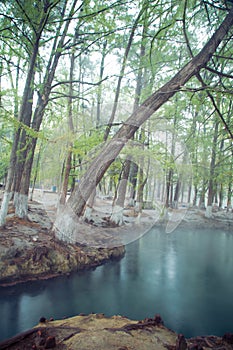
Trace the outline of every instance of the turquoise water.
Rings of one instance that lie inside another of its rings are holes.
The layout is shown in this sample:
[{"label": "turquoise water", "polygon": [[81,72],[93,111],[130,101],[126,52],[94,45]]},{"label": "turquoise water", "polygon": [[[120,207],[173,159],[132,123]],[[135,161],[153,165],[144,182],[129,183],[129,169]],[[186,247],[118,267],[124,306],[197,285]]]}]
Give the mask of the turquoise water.
[{"label": "turquoise water", "polygon": [[38,281],[7,288],[0,288],[0,340],[10,337],[35,325],[42,316],[48,318],[52,317],[56,319],[75,315],[79,313],[104,313],[108,315],[121,314],[133,319],[142,319],[159,313],[163,319],[166,326],[189,337],[197,335],[205,335],[209,334],[222,335],[226,332],[233,332],[233,233],[222,231],[179,229],[169,235],[158,229],[153,229],[139,240],[134,242],[126,247],[126,255],[121,261],[109,263],[94,270],[75,274],[46,281]]}]

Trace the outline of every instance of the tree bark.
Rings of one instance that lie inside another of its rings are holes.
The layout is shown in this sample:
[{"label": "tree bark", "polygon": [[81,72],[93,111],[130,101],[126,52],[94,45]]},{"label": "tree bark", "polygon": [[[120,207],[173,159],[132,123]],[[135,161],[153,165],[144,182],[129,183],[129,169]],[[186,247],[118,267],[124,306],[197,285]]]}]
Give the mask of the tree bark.
[{"label": "tree bark", "polygon": [[[26,117],[26,125],[29,125],[31,116],[29,112],[31,111],[31,104],[30,99],[32,96],[32,91],[31,87],[34,76],[34,71],[39,48],[39,43],[41,32],[36,39],[35,37],[35,42],[30,59],[29,66],[27,74],[27,78],[25,84],[21,106],[18,118],[19,124],[14,136],[11,152],[10,162],[5,189],[4,196],[1,207],[0,216],[0,227],[5,225],[5,221],[8,210],[9,203],[11,196],[12,186],[17,169],[17,152],[19,148],[19,143],[22,132],[25,134],[25,130],[23,130],[20,123],[24,123]],[[20,175],[22,172],[22,168],[21,170]],[[21,160],[24,162],[24,159]]]},{"label": "tree bark", "polygon": [[[59,60],[62,54],[61,50],[63,47],[66,36],[74,11],[76,4],[79,0],[73,0],[73,2],[70,10],[70,14],[63,30],[61,34],[62,22],[60,24],[55,37],[54,42],[53,49],[48,63],[46,69],[43,86],[43,92],[39,95],[37,105],[33,116],[32,125],[33,130],[37,132],[41,129],[40,128],[46,108],[48,104],[53,81]],[[18,202],[19,208],[15,207],[17,212],[20,217],[27,217],[27,201],[29,190],[30,182],[30,178],[35,150],[37,142],[37,137],[32,137],[28,145],[27,150],[27,158],[25,164],[20,186],[20,190],[19,197],[21,197]],[[67,4],[67,0],[64,4],[64,12]]]},{"label": "tree bark", "polygon": [[207,218],[211,218],[212,216],[212,206],[214,197],[215,173],[216,152],[217,146],[218,134],[218,130],[219,122],[217,121],[215,125],[214,135],[213,138],[212,151],[210,167],[210,171],[208,189],[208,195],[207,206],[205,215]]},{"label": "tree bark", "polygon": [[[70,58],[69,80],[69,87],[68,108],[68,129],[72,137],[74,134],[73,111],[73,101],[72,97],[74,93],[73,82],[74,78],[75,60],[75,54],[73,51]],[[68,142],[68,153],[66,157],[64,176],[59,200],[59,204],[64,205],[66,201],[66,199],[68,188],[69,178],[72,162],[72,154],[73,142],[72,140]],[[74,41],[74,45],[77,40],[78,36],[78,32],[77,29],[75,34]]]},{"label": "tree bark", "polygon": [[162,87],[155,92],[133,113],[109,142],[106,142],[101,151],[92,162],[73,193],[69,199],[68,204],[76,215],[80,216],[83,211],[87,200],[95,187],[100,181],[108,168],[112,163],[125,145],[143,123],[178,91],[194,76],[203,68],[213,55],[227,33],[233,24],[233,8],[232,8],[223,22],[197,56],[192,59],[168,82]]},{"label": "tree bark", "polygon": [[113,208],[113,210],[110,221],[117,225],[122,225],[124,222],[123,217],[123,213],[125,198],[127,186],[128,176],[129,178],[130,166],[131,162],[130,159],[127,159],[124,164],[124,166],[120,180],[118,191],[118,195],[117,199]]},{"label": "tree bark", "polygon": [[138,25],[138,23],[145,9],[143,8],[138,15],[136,19],[132,28],[125,52],[124,54],[123,61],[119,77],[118,79],[116,91],[114,100],[113,107],[109,121],[105,131],[104,137],[104,141],[106,141],[107,140],[113,123],[115,118],[117,107],[118,102],[120,94],[121,83],[123,78],[130,49],[132,45],[135,32]]},{"label": "tree bark", "polygon": [[[100,125],[101,108],[102,92],[102,84],[100,84],[97,91],[97,103],[96,120],[96,127],[99,127]],[[99,80],[100,81],[104,80],[103,79],[104,69],[104,64],[106,55],[107,41],[105,40],[103,44],[101,61],[100,65]]]}]

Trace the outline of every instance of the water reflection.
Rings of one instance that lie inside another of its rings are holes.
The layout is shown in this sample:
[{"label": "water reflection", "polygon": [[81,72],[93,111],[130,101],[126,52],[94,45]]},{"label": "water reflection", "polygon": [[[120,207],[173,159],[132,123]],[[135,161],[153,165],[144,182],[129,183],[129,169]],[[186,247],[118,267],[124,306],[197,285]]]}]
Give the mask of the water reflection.
[{"label": "water reflection", "polygon": [[0,307],[1,311],[0,326],[0,339],[6,338],[35,325],[41,316],[59,318],[70,316],[80,313],[102,312],[107,315],[120,314],[136,319],[151,317],[156,313],[160,313],[167,326],[188,336],[207,334],[216,334],[221,335],[227,331],[233,331],[233,284],[232,280],[233,264],[233,237],[231,233],[216,231],[189,231],[179,230],[169,235],[157,229],[150,232],[139,240],[127,246],[126,257],[119,262],[112,262],[94,270],[46,281],[39,281],[9,288],[0,288]]}]

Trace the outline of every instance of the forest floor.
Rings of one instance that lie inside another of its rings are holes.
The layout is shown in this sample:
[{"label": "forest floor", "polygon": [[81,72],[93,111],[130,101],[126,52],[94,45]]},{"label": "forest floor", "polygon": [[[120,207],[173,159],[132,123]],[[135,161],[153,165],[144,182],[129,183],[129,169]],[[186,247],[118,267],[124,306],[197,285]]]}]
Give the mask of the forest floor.
[{"label": "forest floor", "polygon": [[[224,208],[220,210],[216,207],[213,207],[212,218],[205,218],[205,210],[194,207],[188,207],[187,204],[179,205],[179,209],[174,209],[168,208],[166,216],[164,212],[165,210],[163,203],[157,202],[154,209],[143,209],[141,214],[138,215],[138,213],[134,208],[127,206],[124,208],[123,217],[124,224],[120,229],[117,225],[115,231],[119,230],[121,237],[126,230],[128,236],[127,240],[130,241],[132,235],[132,240],[134,239],[134,235],[131,229],[133,224],[137,232],[135,235],[136,238],[140,233],[143,233],[155,225],[163,225],[167,231],[172,232],[178,225],[187,226],[192,226],[198,228],[206,227],[230,229],[233,229],[233,210],[227,212]],[[114,225],[109,225],[109,220],[114,208],[112,205],[112,198],[97,196],[94,203],[91,220],[92,225],[95,226],[97,231],[97,227],[100,227],[102,233],[104,227],[108,227],[114,228]],[[44,191],[38,190],[34,192],[34,199],[42,204],[52,222],[54,222],[58,197],[56,193],[49,191]]]}]

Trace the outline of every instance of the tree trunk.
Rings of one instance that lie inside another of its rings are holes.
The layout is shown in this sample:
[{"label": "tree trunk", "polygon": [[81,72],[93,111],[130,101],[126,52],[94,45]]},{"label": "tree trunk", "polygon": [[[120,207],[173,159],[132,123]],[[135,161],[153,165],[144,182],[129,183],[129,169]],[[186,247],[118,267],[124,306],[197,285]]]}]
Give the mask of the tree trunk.
[{"label": "tree trunk", "polygon": [[[39,94],[36,108],[33,116],[32,127],[37,133],[40,129],[40,128],[47,105],[49,101],[49,98],[53,81],[59,60],[62,54],[61,49],[63,46],[66,36],[74,11],[76,4],[78,0],[73,0],[73,2],[70,11],[69,19],[66,23],[62,33],[60,31],[62,27],[62,22],[57,31],[54,41],[53,49],[46,69],[43,86],[43,90],[41,94]],[[24,169],[20,186],[20,191],[19,195],[18,208],[16,206],[16,211],[20,217],[27,217],[28,207],[27,199],[28,197],[30,182],[30,178],[35,150],[37,141],[37,137],[32,137],[28,145],[27,150],[27,158],[24,167]],[[67,4],[65,1],[64,6],[64,11]]]},{"label": "tree trunk", "polygon": [[126,192],[130,169],[131,162],[130,159],[127,159],[124,164],[124,167],[120,181],[118,191],[118,195],[117,199],[113,208],[113,211],[111,216],[110,221],[119,226],[123,224],[124,223],[123,216],[124,205]]},{"label": "tree trunk", "polygon": [[88,221],[90,221],[92,217],[93,206],[95,201],[96,192],[96,188],[95,188],[92,193],[87,202],[87,203],[84,214],[84,218]]},{"label": "tree trunk", "polygon": [[[230,165],[229,177],[228,181],[227,196],[227,211],[230,212],[228,211],[232,210],[232,203],[231,199],[233,194],[232,184],[233,180],[233,162],[231,162]],[[233,143],[231,143],[231,149],[232,159],[233,157]]]},{"label": "tree trunk", "polygon": [[135,21],[131,31],[130,35],[124,55],[122,65],[117,84],[117,86],[114,100],[113,107],[109,121],[105,131],[104,138],[105,142],[108,138],[112,125],[114,121],[117,108],[118,100],[119,100],[121,84],[124,74],[128,57],[133,40],[136,29],[137,29],[138,23],[145,9],[143,8],[138,15]]},{"label": "tree trunk", "polygon": [[[73,84],[74,77],[75,61],[75,54],[76,53],[72,52],[70,60],[69,80],[68,107],[68,129],[70,133],[71,139],[74,134],[73,112],[73,98],[72,98],[74,93]],[[68,144],[68,153],[66,159],[65,166],[64,177],[62,185],[61,192],[59,200],[59,204],[64,205],[65,205],[68,188],[69,178],[72,162],[72,155],[73,141],[71,140]],[[76,29],[74,40],[73,39],[73,44],[75,44],[78,38],[78,32]]]},{"label": "tree trunk", "polygon": [[[100,84],[98,88],[97,95],[97,105],[96,122],[96,127],[99,127],[100,125],[101,104],[102,96],[102,84]],[[100,81],[102,81],[104,72],[104,64],[106,55],[107,41],[105,40],[103,44],[101,61],[100,65],[99,80]]]},{"label": "tree trunk", "polygon": [[219,122],[217,121],[215,125],[214,135],[213,139],[212,150],[211,160],[210,167],[210,171],[208,189],[208,195],[207,206],[205,215],[207,218],[211,218],[212,216],[212,208],[214,196],[214,192],[215,176],[215,172],[216,152],[217,146],[218,132]]},{"label": "tree trunk", "polygon": [[129,139],[131,139],[140,126],[144,122],[177,92],[181,90],[185,84],[189,80],[206,65],[233,24],[233,7],[223,22],[197,56],[196,56],[188,63],[168,82],[162,87],[150,96],[128,119],[110,141],[105,143],[101,151],[92,162],[68,201],[68,205],[77,216],[81,216],[87,200],[96,186],[100,181],[108,168],[116,158]]},{"label": "tree trunk", "polygon": [[35,169],[35,173],[32,184],[32,188],[30,198],[31,202],[33,199],[33,195],[34,191],[37,178],[38,174],[40,161],[41,157],[42,149],[42,141],[39,148],[38,156],[37,157]]},{"label": "tree trunk", "polygon": [[193,203],[193,207],[196,207],[197,205],[197,198],[198,190],[197,185],[194,185],[194,194]]},{"label": "tree trunk", "polygon": [[[27,120],[26,125],[28,125],[28,119],[30,121],[31,115],[28,113],[31,112],[31,104],[30,99],[32,96],[32,90],[31,88],[34,76],[34,72],[38,53],[40,36],[35,39],[35,42],[30,60],[29,66],[27,74],[27,78],[25,84],[21,106],[18,119],[19,125],[15,133],[12,146],[11,153],[10,162],[5,189],[4,196],[2,203],[0,215],[0,226],[4,226],[6,217],[8,210],[9,203],[11,196],[12,186],[13,182],[16,172],[17,168],[17,152],[19,149],[19,144],[21,133],[25,134],[25,130],[23,130],[20,124],[25,122],[25,116]],[[21,160],[24,162],[24,159]]]},{"label": "tree trunk", "polygon": [[175,189],[175,191],[173,203],[173,208],[178,209],[178,202],[180,194],[181,184],[181,182],[180,177],[177,181]]}]

